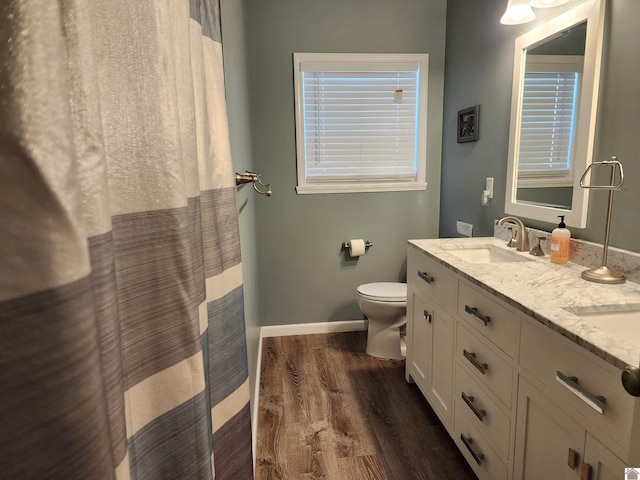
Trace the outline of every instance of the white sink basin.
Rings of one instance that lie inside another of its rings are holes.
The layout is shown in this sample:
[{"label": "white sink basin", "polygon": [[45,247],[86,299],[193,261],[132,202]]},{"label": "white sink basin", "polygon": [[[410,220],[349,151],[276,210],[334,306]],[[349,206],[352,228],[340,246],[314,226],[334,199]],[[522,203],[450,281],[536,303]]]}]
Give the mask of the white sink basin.
[{"label": "white sink basin", "polygon": [[578,314],[581,318],[599,329],[603,331],[617,336],[628,341],[633,344],[640,345],[640,308],[633,310],[613,310],[605,312],[591,313],[582,313]]},{"label": "white sink basin", "polygon": [[532,260],[519,252],[511,251],[504,249],[494,245],[476,245],[472,246],[453,245],[441,247],[449,253],[469,263],[483,264],[490,263],[521,262],[525,262]]}]

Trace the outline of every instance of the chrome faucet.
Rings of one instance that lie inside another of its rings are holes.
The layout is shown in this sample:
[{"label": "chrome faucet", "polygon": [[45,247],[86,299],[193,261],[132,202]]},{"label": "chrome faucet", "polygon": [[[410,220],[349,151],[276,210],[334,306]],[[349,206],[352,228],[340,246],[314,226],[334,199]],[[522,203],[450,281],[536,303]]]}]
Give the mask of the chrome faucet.
[{"label": "chrome faucet", "polygon": [[512,223],[516,225],[518,230],[518,239],[515,246],[519,251],[525,252],[529,252],[530,248],[528,234],[525,226],[522,221],[515,217],[507,216],[502,218],[498,221],[498,225],[502,225],[507,222]]}]

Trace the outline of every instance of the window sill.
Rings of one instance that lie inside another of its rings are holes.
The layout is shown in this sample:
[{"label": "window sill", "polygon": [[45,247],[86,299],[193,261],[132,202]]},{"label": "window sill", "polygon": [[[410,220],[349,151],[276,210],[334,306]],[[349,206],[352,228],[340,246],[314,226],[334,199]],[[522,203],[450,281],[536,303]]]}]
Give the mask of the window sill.
[{"label": "window sill", "polygon": [[297,194],[314,194],[337,193],[354,193],[377,192],[408,191],[413,191],[426,190],[427,183],[421,183],[414,182],[403,184],[388,184],[384,183],[380,184],[354,184],[342,185],[332,184],[314,185],[303,185],[295,187]]}]

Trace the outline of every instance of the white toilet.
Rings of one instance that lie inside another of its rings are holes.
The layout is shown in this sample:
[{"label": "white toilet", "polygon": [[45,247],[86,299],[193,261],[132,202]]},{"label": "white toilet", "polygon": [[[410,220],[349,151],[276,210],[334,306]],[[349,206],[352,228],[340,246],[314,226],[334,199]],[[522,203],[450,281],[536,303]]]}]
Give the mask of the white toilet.
[{"label": "white toilet", "polygon": [[375,357],[390,359],[401,359],[405,357],[404,340],[401,336],[400,328],[406,323],[407,285],[404,283],[380,282],[360,285],[357,289],[359,306],[361,310],[368,318],[368,332],[366,353]]}]

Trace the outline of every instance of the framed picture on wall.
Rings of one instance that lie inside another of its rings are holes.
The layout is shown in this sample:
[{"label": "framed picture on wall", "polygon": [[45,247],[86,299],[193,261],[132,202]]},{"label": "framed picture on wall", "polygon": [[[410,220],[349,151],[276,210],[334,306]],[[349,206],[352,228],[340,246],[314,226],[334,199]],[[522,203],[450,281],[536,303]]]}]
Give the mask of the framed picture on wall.
[{"label": "framed picture on wall", "polygon": [[479,105],[475,105],[475,106],[464,109],[458,111],[457,126],[457,142],[459,143],[477,141],[479,137]]}]

